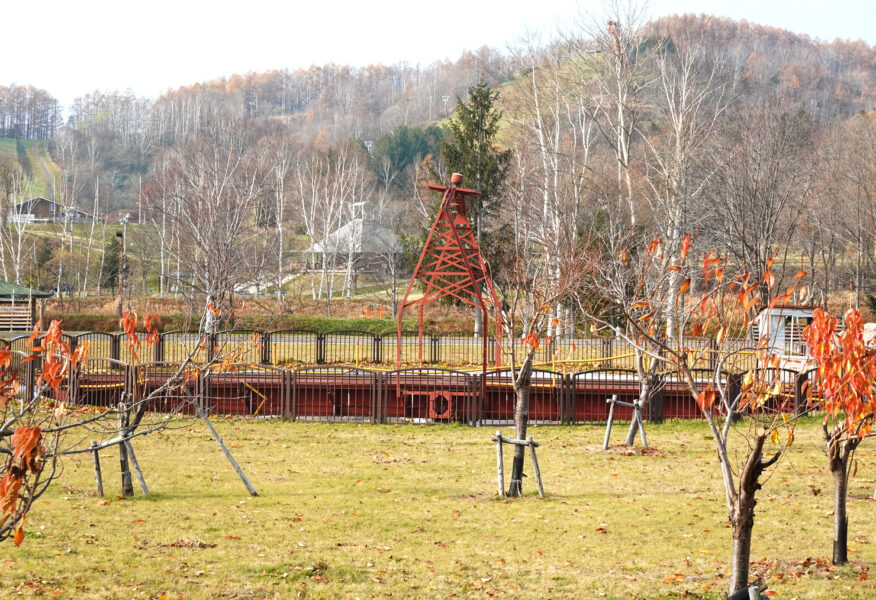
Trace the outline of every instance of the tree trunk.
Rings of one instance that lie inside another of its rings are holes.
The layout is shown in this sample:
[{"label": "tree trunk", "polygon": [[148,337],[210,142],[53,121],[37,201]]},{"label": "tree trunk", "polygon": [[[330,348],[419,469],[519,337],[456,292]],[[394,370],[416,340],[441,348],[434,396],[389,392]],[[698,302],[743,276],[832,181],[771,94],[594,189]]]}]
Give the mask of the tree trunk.
[{"label": "tree trunk", "polygon": [[[651,363],[646,370],[645,365],[645,356],[643,351],[636,349],[636,365],[637,377],[640,383],[639,406],[644,420],[644,411],[647,407],[650,401],[651,393],[655,385],[655,377],[654,373],[658,363],[652,358]],[[636,436],[638,433],[639,427],[636,419],[631,419],[631,421],[624,444],[630,447],[634,445]]]},{"label": "tree trunk", "polygon": [[124,443],[119,443],[121,478],[122,495],[125,497],[131,497],[134,495],[132,479],[130,471],[128,454],[127,449]]},{"label": "tree trunk", "polygon": [[[528,351],[514,384],[516,403],[514,415],[516,438],[521,440],[526,439],[528,422],[532,367],[532,353]],[[523,495],[522,483],[525,446],[515,445],[515,449],[510,483],[507,495],[512,498]]]},{"label": "tree trunk", "polygon": [[762,461],[762,450],[767,434],[755,436],[739,478],[739,490],[730,500],[730,518],[733,535],[733,549],[729,593],[732,594],[748,585],[752,531],[754,524],[755,494],[760,487],[759,478],[762,472],[780,458],[782,452],[778,452],[768,461]]},{"label": "tree trunk", "polygon": [[731,573],[729,589],[729,595],[748,585],[752,533],[754,522],[754,508],[756,501],[752,497],[745,499],[741,498],[736,501],[731,517],[731,521],[733,533],[733,543]]},{"label": "tree trunk", "polygon": [[836,565],[848,563],[847,549],[848,545],[848,528],[847,505],[849,465],[860,438],[850,440],[841,438],[844,434],[844,429],[842,425],[837,425],[829,435],[825,427],[825,435],[826,447],[830,470],[834,484],[834,536],[832,562]]},{"label": "tree trunk", "polygon": [[[652,386],[650,374],[648,372],[645,376],[640,385],[639,405],[640,411],[644,412],[644,410],[647,406],[648,400],[650,396],[650,391]],[[624,443],[627,446],[631,447],[635,444],[635,439],[639,429],[637,419],[633,418],[632,417]]]},{"label": "tree trunk", "polygon": [[848,562],[847,549],[847,543],[848,523],[846,506],[847,486],[847,461],[848,455],[844,455],[845,460],[839,459],[831,461],[831,471],[834,483],[834,537],[832,561],[834,565],[844,564]]}]

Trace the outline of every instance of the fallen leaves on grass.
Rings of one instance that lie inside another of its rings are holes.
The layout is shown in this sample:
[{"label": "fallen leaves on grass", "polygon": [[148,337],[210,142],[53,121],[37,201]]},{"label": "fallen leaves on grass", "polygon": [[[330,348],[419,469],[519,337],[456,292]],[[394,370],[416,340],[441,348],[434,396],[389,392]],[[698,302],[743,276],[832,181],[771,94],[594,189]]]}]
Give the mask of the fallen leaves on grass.
[{"label": "fallen leaves on grass", "polygon": [[191,539],[181,538],[169,544],[157,544],[160,546],[179,548],[183,547],[188,548],[194,548],[203,549],[216,547],[217,544],[205,542],[199,538]]}]

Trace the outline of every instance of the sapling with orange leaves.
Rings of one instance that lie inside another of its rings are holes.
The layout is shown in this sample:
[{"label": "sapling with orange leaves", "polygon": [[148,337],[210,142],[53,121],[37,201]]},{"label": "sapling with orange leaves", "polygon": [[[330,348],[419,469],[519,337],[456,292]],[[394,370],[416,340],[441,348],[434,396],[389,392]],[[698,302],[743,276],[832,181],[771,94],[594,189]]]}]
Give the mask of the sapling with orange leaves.
[{"label": "sapling with orange leaves", "polygon": [[[52,321],[48,329],[43,332],[39,321],[25,344],[26,353],[13,352],[8,345],[0,350],[0,456],[0,541],[12,537],[16,546],[23,542],[25,520],[35,501],[45,492],[60,473],[58,459],[63,439],[68,431],[93,421],[95,416],[89,411],[69,406],[63,387],[69,372],[87,359],[88,344],[85,340],[73,350],[63,338],[59,321]],[[32,386],[21,375],[19,366],[42,362],[41,373]]]},{"label": "sapling with orange leaves", "polygon": [[[203,354],[203,336],[196,336],[198,342],[179,363],[163,366],[161,383],[147,393],[141,385],[135,385],[130,393],[123,393],[117,405],[98,407],[84,405],[84,398],[77,395],[78,386],[68,384],[82,372],[88,359],[88,340],[81,340],[73,349],[66,341],[59,321],[53,321],[45,331],[38,322],[26,344],[26,353],[14,352],[7,346],[0,349],[0,502],[0,542],[11,537],[17,546],[25,539],[24,523],[28,513],[36,501],[61,474],[61,457],[119,446],[124,472],[133,439],[165,428],[189,406],[208,427],[252,495],[256,493],[217,433],[189,388],[193,377],[234,368],[233,361],[245,350],[239,346],[225,352],[213,352],[211,358],[203,364],[195,364],[195,357]],[[139,357],[143,336],[147,346],[158,343],[157,317],[147,316],[139,326],[135,313],[127,312],[120,321],[134,369],[141,368]],[[164,400],[161,412],[148,412],[160,398]],[[133,494],[130,478],[123,485],[123,492]],[[21,367],[26,367],[28,377],[22,377]],[[88,439],[96,441],[86,446]]]},{"label": "sapling with orange leaves", "polygon": [[593,269],[596,275],[590,292],[601,294],[612,313],[588,312],[584,302],[581,308],[595,324],[626,340],[653,368],[656,362],[667,375],[674,374],[698,405],[714,441],[733,536],[730,593],[747,586],[756,494],[764,482],[764,476],[793,442],[797,412],[780,376],[781,358],[775,354],[768,327],[757,341],[750,338],[752,318],[759,308],[778,310],[799,293],[798,282],[805,274],[800,272],[793,285],[782,291],[769,266],[763,276],[755,280],[749,272],[728,273],[725,258],[706,253],[699,270],[700,293],[695,296],[691,290],[693,268],[690,258],[696,237],[688,235],[683,238],[679,252],[663,253],[663,241],[656,237],[641,253],[631,248]]},{"label": "sapling with orange leaves", "polygon": [[826,412],[823,422],[823,439],[834,486],[834,536],[832,560],[835,565],[848,562],[847,548],[848,534],[847,499],[849,479],[856,467],[854,456],[856,449],[871,434],[876,408],[876,352],[865,344],[863,338],[863,320],[857,308],[846,312],[843,329],[839,329],[837,319],[821,309],[815,309],[811,323],[803,333],[818,367],[819,398],[807,393],[814,406]]}]

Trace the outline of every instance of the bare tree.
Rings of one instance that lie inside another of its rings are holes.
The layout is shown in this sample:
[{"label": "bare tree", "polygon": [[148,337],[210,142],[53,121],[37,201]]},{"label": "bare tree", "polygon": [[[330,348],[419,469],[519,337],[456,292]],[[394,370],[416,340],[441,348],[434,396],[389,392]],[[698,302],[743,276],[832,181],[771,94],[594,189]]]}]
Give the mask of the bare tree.
[{"label": "bare tree", "polygon": [[[199,137],[178,144],[167,150],[166,160],[159,162],[161,168],[151,173],[146,199],[156,234],[161,237],[164,248],[191,277],[191,290],[206,297],[226,315],[230,314],[234,286],[252,278],[254,269],[250,248],[258,233],[255,209],[264,189],[266,172],[263,154],[258,146],[247,147],[245,138],[233,130],[223,134]],[[176,239],[168,239],[167,222],[172,222]]]},{"label": "bare tree", "polygon": [[366,173],[363,159],[359,155],[360,149],[349,143],[343,143],[331,148],[317,149],[308,153],[300,152],[296,165],[296,190],[305,229],[311,244],[307,251],[311,272],[315,269],[317,257],[320,261],[319,288],[311,276],[311,292],[313,298],[325,298],[327,315],[331,313],[331,303],[334,293],[334,274],[339,252],[347,252],[345,263],[349,266],[350,260],[349,248],[337,240],[331,241],[330,236],[339,229],[345,217],[349,215],[349,208],[352,203],[367,199],[373,187]]},{"label": "bare tree", "polygon": [[[657,75],[653,93],[654,102],[653,111],[661,125],[657,132],[643,137],[647,150],[644,161],[645,182],[652,221],[663,241],[663,267],[680,262],[681,245],[684,233],[698,227],[693,209],[695,201],[702,197],[706,185],[712,174],[712,167],[701,160],[702,150],[727,106],[729,93],[728,84],[718,79],[718,65],[707,55],[704,40],[687,37],[678,37],[659,48],[653,59]],[[666,307],[668,336],[674,337],[678,294],[671,293],[667,296],[669,303]],[[669,273],[669,281],[673,290],[678,290],[680,279],[676,270]]]},{"label": "bare tree", "polygon": [[856,307],[860,304],[864,287],[864,275],[868,264],[872,264],[874,243],[876,239],[876,158],[876,116],[871,112],[858,115],[848,121],[840,130],[840,141],[839,160],[830,180],[836,187],[831,186],[831,191],[842,190],[845,201],[838,202],[835,206],[842,220],[844,237],[854,248],[854,261],[850,270],[854,282]]},{"label": "bare tree", "polygon": [[[287,218],[287,206],[290,194],[291,179],[297,144],[289,135],[282,135],[276,138],[272,138],[268,157],[271,174],[270,178],[272,197],[271,215],[276,231],[276,285],[279,291],[285,282],[286,270],[285,257],[286,253],[285,238],[285,225]],[[278,297],[285,311],[285,297],[280,293]]]},{"label": "bare tree", "polygon": [[582,15],[573,31],[566,34],[568,48],[573,59],[571,63],[576,87],[582,91],[581,104],[597,127],[602,139],[612,151],[616,167],[616,204],[608,215],[624,215],[632,226],[637,225],[638,213],[634,187],[633,149],[643,105],[645,89],[649,84],[653,75],[649,64],[654,51],[653,46],[643,43],[641,32],[647,13],[647,3],[622,0],[605,0],[603,7],[603,23]]},{"label": "bare tree", "polygon": [[27,251],[32,242],[28,233],[31,227],[30,215],[22,213],[20,203],[34,197],[36,187],[33,179],[27,176],[21,168],[5,170],[0,176],[4,176],[5,200],[4,204],[0,209],[5,211],[0,222],[3,226],[0,232],[0,252],[3,256],[2,261],[4,276],[6,276],[6,259],[7,253],[11,263],[15,284],[21,284],[25,268],[24,262],[28,255]]},{"label": "bare tree", "polygon": [[[815,191],[818,157],[815,125],[802,111],[774,103],[742,108],[725,119],[710,147],[710,159],[716,166],[700,206],[708,217],[704,228],[736,263],[758,275],[767,271],[767,260],[774,257],[780,245],[789,248]],[[781,278],[786,267],[782,261],[772,269]]]},{"label": "bare tree", "polygon": [[[519,169],[521,159],[529,162],[524,179],[531,195],[540,200],[542,217],[539,222],[539,238],[552,241],[541,247],[547,252],[560,247],[560,240],[567,234],[564,223],[579,223],[588,197],[588,179],[595,126],[576,89],[568,85],[565,66],[569,59],[566,45],[557,46],[547,51],[539,51],[535,42],[527,42],[518,53],[519,69],[527,74],[526,80],[505,96],[504,101],[509,106],[508,115],[514,126],[514,143],[521,153],[517,156]],[[558,303],[551,308],[556,317],[551,323],[548,333],[559,337],[563,331],[563,303]],[[546,256],[548,263],[558,261],[558,256]]]}]

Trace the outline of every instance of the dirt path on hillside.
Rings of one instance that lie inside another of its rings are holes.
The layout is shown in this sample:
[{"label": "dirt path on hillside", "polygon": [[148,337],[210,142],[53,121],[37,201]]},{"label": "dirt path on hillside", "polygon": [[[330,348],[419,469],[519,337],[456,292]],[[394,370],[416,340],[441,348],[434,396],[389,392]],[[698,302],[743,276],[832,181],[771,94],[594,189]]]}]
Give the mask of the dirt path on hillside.
[{"label": "dirt path on hillside", "polygon": [[55,192],[53,182],[50,174],[42,158],[39,148],[39,142],[33,142],[32,148],[35,156],[40,166],[45,178],[47,191],[50,200],[55,201]]}]

